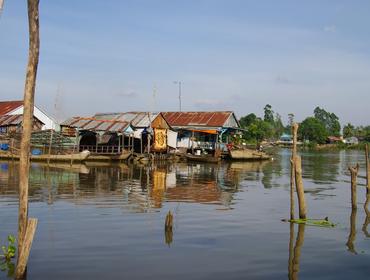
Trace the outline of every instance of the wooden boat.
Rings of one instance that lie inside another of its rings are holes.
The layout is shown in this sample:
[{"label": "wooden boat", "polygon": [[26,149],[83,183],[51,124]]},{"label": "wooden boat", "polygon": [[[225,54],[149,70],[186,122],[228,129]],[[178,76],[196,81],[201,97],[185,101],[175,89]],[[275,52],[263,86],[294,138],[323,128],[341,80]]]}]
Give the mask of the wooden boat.
[{"label": "wooden boat", "polygon": [[212,155],[199,155],[187,154],[185,155],[188,161],[201,162],[213,163],[217,163],[220,162],[221,158],[220,157],[216,157]]},{"label": "wooden boat", "polygon": [[[67,154],[55,154],[47,155],[49,154],[35,155],[31,155],[30,160],[33,161],[40,161],[44,162],[48,161],[53,162],[64,162],[68,161],[75,162],[80,162],[84,161],[89,157],[90,153],[89,151],[83,151],[79,153]],[[19,160],[19,156],[20,155],[7,152],[5,153],[0,153],[0,158],[5,159],[10,159]]]},{"label": "wooden boat", "polygon": [[267,160],[271,159],[271,156],[264,152],[250,149],[245,148],[243,149],[230,149],[229,152],[230,158],[236,160]]},{"label": "wooden boat", "polygon": [[94,154],[89,156],[88,161],[104,162],[119,161],[124,161],[128,159],[132,154],[129,152],[124,152],[118,155],[104,155]]}]

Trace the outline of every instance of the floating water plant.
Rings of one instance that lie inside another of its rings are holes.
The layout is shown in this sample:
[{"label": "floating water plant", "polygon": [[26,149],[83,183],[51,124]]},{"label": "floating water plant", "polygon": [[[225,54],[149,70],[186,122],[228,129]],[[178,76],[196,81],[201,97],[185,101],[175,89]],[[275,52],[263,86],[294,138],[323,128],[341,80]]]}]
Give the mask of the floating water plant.
[{"label": "floating water plant", "polygon": [[282,221],[294,223],[299,224],[304,224],[309,226],[328,227],[334,227],[337,225],[329,221],[328,217],[323,218],[325,219],[297,219],[289,220],[283,219]]},{"label": "floating water plant", "polygon": [[0,256],[1,257],[5,259],[6,261],[10,261],[11,259],[15,257],[16,249],[15,245],[16,239],[13,235],[8,235],[8,244],[6,247],[5,245],[1,247],[2,251],[3,254],[1,255]]}]

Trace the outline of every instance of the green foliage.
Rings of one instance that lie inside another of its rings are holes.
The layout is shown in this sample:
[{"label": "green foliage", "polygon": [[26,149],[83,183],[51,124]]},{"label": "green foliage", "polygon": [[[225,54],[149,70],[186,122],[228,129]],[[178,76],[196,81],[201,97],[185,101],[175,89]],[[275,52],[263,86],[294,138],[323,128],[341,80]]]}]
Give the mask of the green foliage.
[{"label": "green foliage", "polygon": [[239,122],[242,128],[246,128],[250,126],[250,125],[256,121],[257,117],[254,113],[251,113],[243,117],[239,120]]},{"label": "green foliage", "polygon": [[264,110],[264,121],[269,122],[267,123],[273,124],[274,122],[274,110],[273,112],[272,107],[270,104],[266,104],[268,105],[265,105]]},{"label": "green foliage", "polygon": [[314,110],[314,117],[322,123],[327,131],[327,134],[331,136],[340,136],[341,128],[339,121],[339,118],[333,113],[328,112],[323,109],[317,106]]},{"label": "green foliage", "polygon": [[307,117],[300,125],[298,131],[298,137],[303,140],[307,140],[315,142],[321,144],[325,143],[328,135],[327,131],[325,127],[321,121],[314,117]]},{"label": "green foliage", "polygon": [[5,245],[1,247],[3,254],[4,255],[0,255],[2,257],[9,261],[10,260],[13,258],[14,258],[16,251],[15,242],[16,244],[16,239],[13,235],[9,235],[8,238],[8,244],[6,247]]},{"label": "green foliage", "polygon": [[355,127],[350,123],[349,123],[343,127],[343,137],[346,138],[351,137],[355,135]]}]

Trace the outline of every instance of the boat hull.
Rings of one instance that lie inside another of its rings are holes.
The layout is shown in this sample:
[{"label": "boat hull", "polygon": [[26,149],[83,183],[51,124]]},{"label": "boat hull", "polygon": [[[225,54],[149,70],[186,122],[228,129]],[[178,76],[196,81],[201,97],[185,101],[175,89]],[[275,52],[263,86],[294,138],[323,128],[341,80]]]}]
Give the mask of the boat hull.
[{"label": "boat hull", "polygon": [[230,150],[229,152],[231,159],[238,160],[267,160],[271,159],[271,156],[263,152],[251,150],[249,149],[241,149],[239,150]]},{"label": "boat hull", "polygon": [[185,155],[188,161],[201,162],[216,163],[220,162],[220,158],[218,157],[202,155],[197,155],[187,154]]}]

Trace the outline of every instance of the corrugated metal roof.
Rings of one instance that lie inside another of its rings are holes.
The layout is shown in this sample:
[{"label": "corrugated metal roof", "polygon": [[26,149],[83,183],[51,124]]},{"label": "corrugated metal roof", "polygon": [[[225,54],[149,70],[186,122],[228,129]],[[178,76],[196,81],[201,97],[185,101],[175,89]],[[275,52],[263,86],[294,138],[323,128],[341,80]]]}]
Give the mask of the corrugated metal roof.
[{"label": "corrugated metal roof", "polygon": [[22,115],[4,115],[0,116],[0,126],[18,125],[21,123],[22,123],[23,117]]},{"label": "corrugated metal roof", "polygon": [[23,105],[23,101],[3,101],[1,102],[0,103],[0,115],[5,115],[13,111]]},{"label": "corrugated metal roof", "polygon": [[193,126],[217,127],[223,127],[231,115],[234,113],[230,111],[222,111],[220,112],[164,112],[162,113],[164,117],[169,124],[169,125],[174,127]]},{"label": "corrugated metal roof", "polygon": [[[23,119],[23,115],[22,114],[18,114],[16,115],[4,115],[0,116],[0,126],[18,125],[22,123]],[[36,119],[38,120],[35,116],[34,119]]]},{"label": "corrugated metal roof", "polygon": [[110,120],[91,118],[74,117],[67,120],[60,125],[62,126],[66,126],[80,129],[81,130],[101,131],[112,132],[122,132],[127,129],[130,125],[130,123],[128,122],[117,120]]},{"label": "corrugated metal roof", "polygon": [[138,127],[136,128],[143,127],[150,127],[151,123],[159,114],[160,113],[154,112],[122,112],[120,113],[99,113],[94,115],[93,117],[94,119],[105,120],[117,120],[130,123],[134,127]]}]

